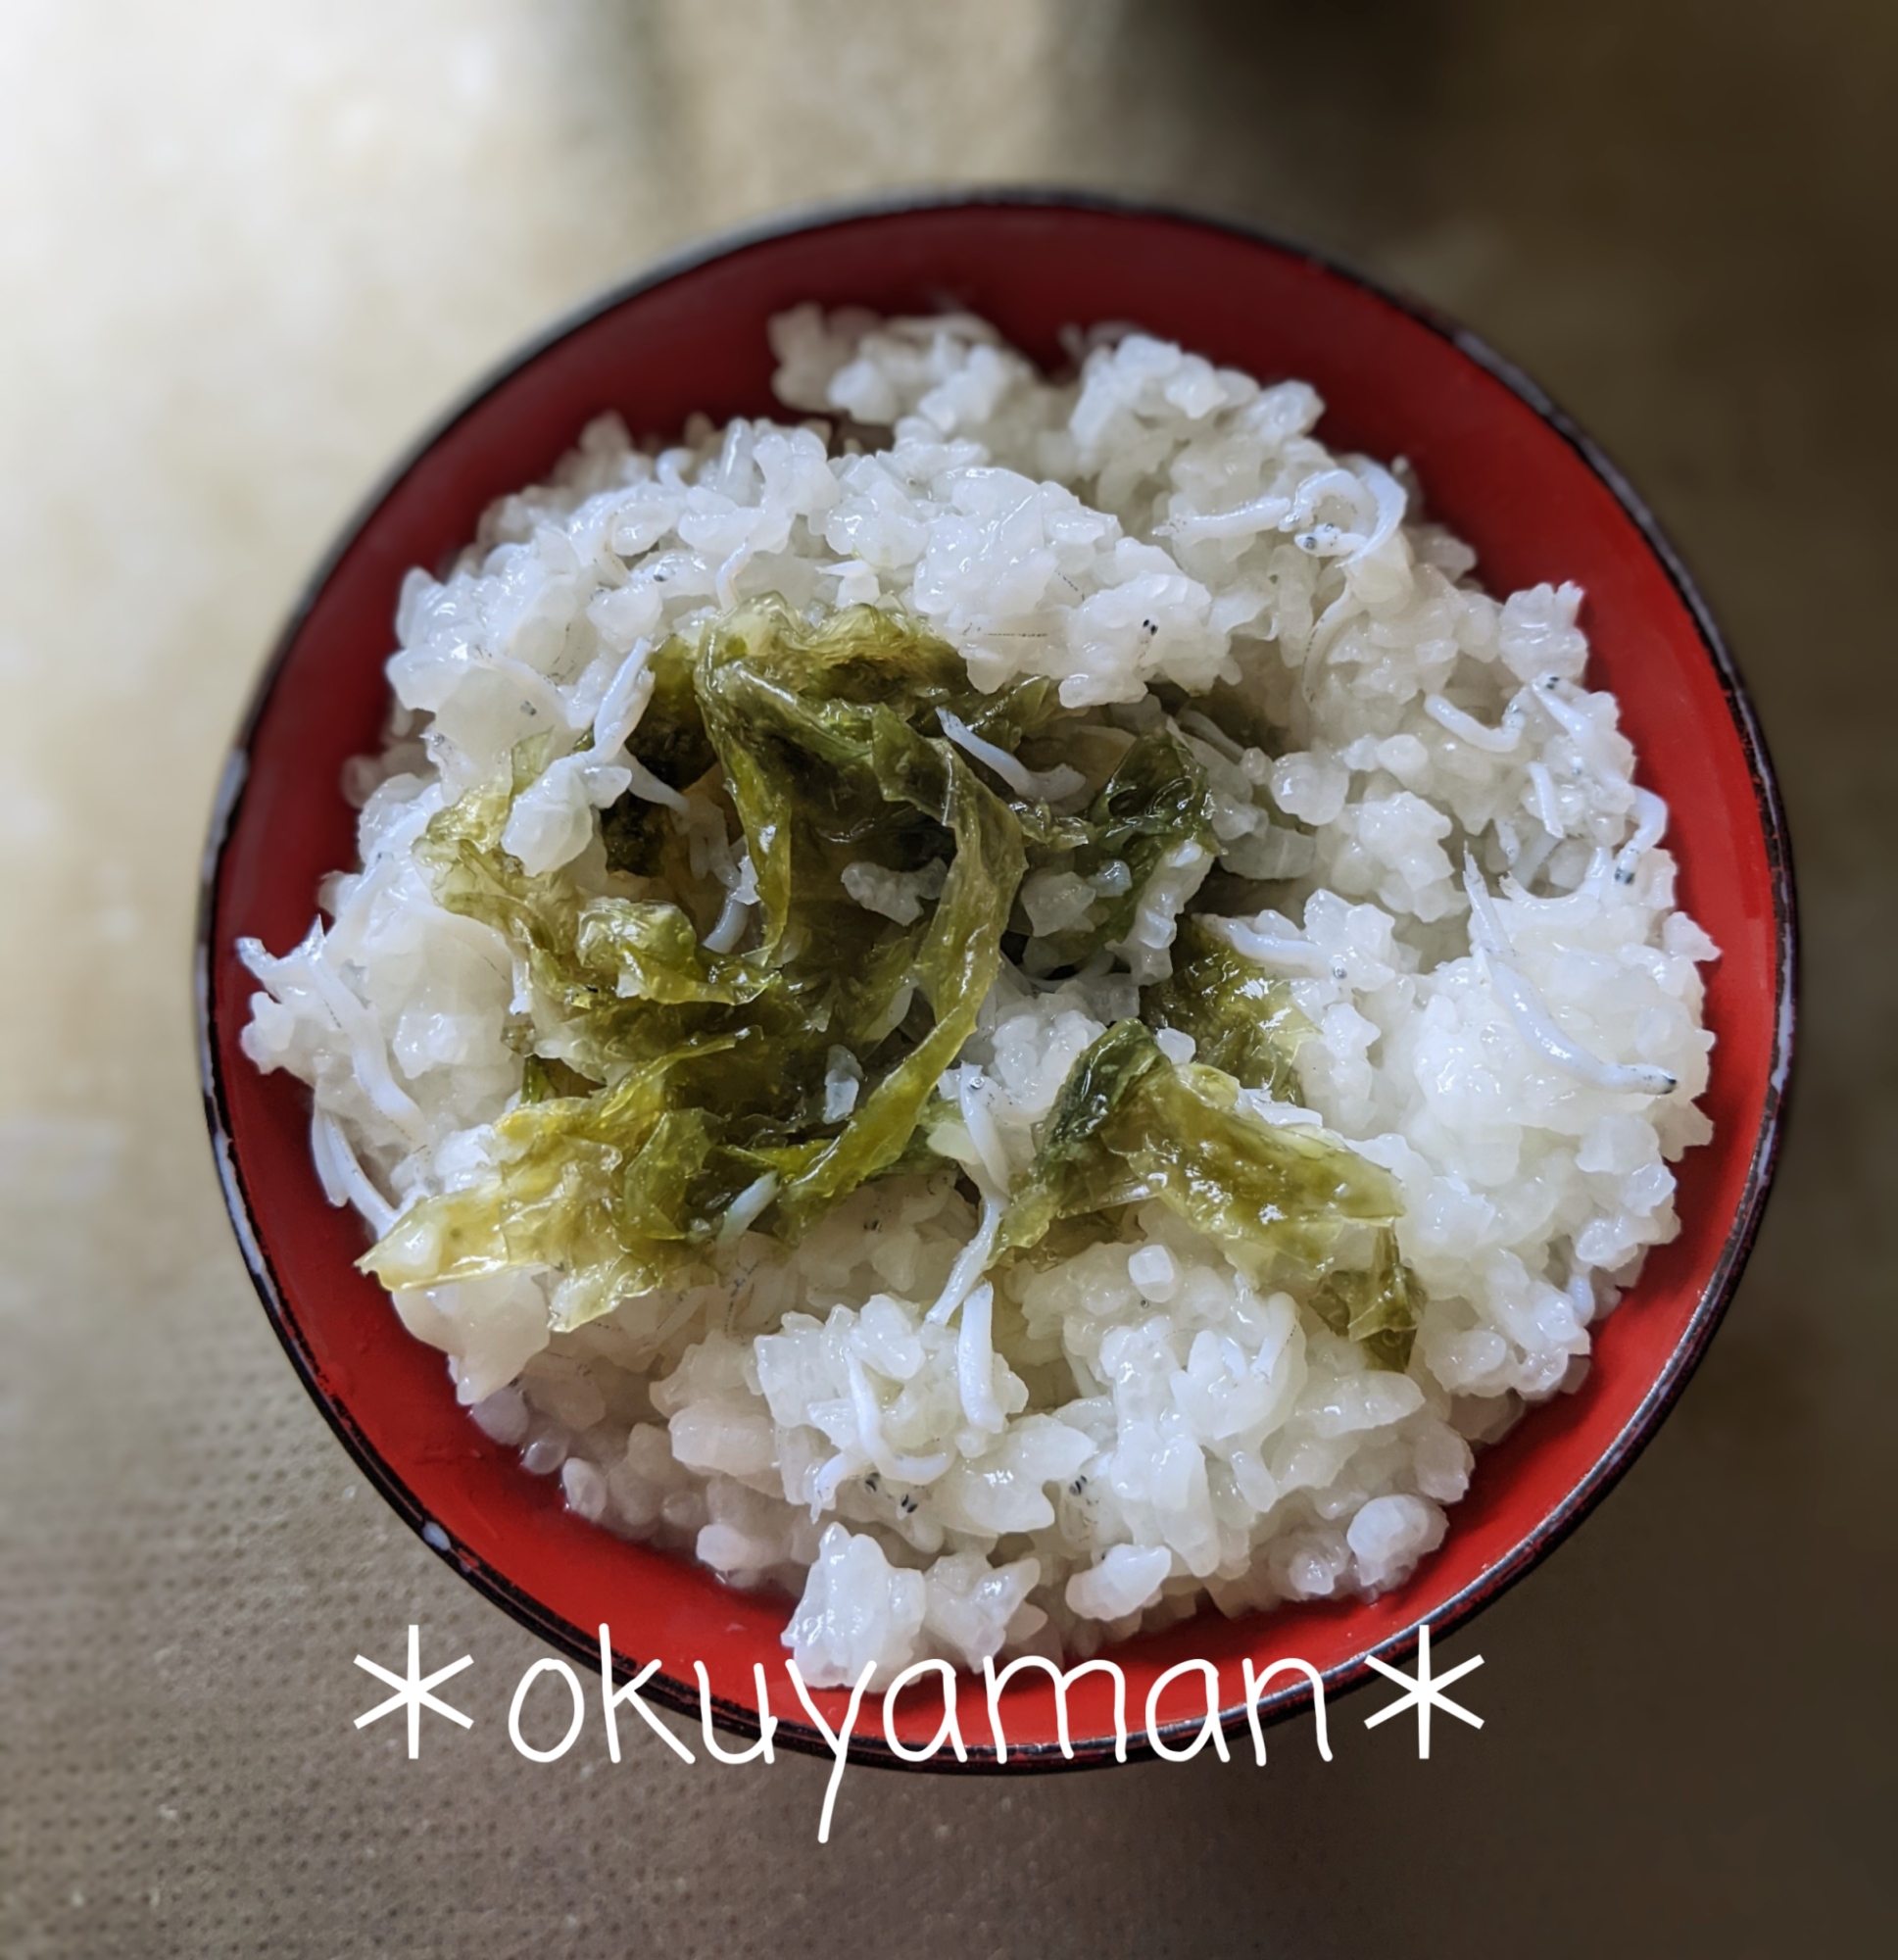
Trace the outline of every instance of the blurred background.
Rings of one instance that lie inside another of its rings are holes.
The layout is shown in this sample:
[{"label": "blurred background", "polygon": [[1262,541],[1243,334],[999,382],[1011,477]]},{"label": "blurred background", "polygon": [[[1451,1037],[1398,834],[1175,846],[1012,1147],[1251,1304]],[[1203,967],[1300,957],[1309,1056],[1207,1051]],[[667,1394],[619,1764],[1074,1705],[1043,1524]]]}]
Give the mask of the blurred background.
[{"label": "blurred background", "polygon": [[[57,1955],[1110,1954],[1866,1950],[1890,1906],[1893,1204],[1891,452],[1898,437],[1898,10],[1877,0],[1361,1],[1345,10],[1256,0],[0,0],[0,1953]],[[270,1337],[234,1250],[205,1147],[191,1042],[190,958],[197,857],[221,756],[284,611],[340,521],[416,429],[529,330],[681,240],[786,205],[909,183],[1064,180],[1184,198],[1296,232],[1450,310],[1536,375],[1629,471],[1701,578],[1756,696],[1789,802],[1804,907],[1805,1019],[1792,1142],[1755,1261],[1708,1362],[1655,1445],[1578,1539],[1443,1650],[1487,1662],[1469,1688],[1484,1733],[1444,1724],[1422,1765],[1396,1726],[1363,1737],[1375,1693],[1338,1708],[1338,1760],[1320,1765],[1307,1723],[1274,1731],[1268,1770],[1208,1763],[1000,1784],[849,1773],[829,1847],[814,1845],[823,1765],[685,1770],[651,1741],[610,1766],[593,1730],[558,1767],[521,1761],[496,1719],[406,1761],[396,1724],[352,1730],[372,1690],[350,1656],[396,1658],[412,1619],[437,1661],[472,1651],[490,1703],[538,1649],[396,1524],[330,1436]]]}]

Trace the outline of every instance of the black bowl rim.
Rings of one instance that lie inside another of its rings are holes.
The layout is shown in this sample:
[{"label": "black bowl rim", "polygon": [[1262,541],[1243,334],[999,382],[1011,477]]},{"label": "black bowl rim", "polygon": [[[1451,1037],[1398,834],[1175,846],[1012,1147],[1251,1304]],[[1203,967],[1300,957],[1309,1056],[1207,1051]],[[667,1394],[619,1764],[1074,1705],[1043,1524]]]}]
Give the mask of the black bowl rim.
[{"label": "black bowl rim", "polygon": [[[795,207],[762,220],[721,230],[665,255],[569,311],[504,359],[427,426],[366,495],[300,592],[256,686],[220,776],[201,864],[195,967],[196,1018],[202,1097],[220,1187],[247,1269],[272,1327],[311,1396],[366,1478],[426,1544],[503,1610],[569,1657],[597,1667],[600,1647],[585,1632],[531,1597],[477,1554],[454,1543],[327,1393],[256,1232],[231,1128],[216,1034],[211,977],[222,856],[242,802],[256,729],[297,635],[331,574],[405,476],[448,431],[553,345],[623,303],[706,264],[789,236],[869,219],[956,208],[1028,208],[1159,219],[1262,246],[1347,281],[1426,327],[1507,387],[1573,449],[1634,523],[1693,618],[1747,760],[1772,882],[1776,988],[1773,1069],[1740,1205],[1686,1328],[1641,1403],[1565,1500],[1499,1559],[1437,1609],[1320,1676],[1328,1701],[1371,1679],[1373,1657],[1393,1665],[1415,1652],[1425,1624],[1438,1638],[1458,1629],[1535,1567],[1583,1521],[1627,1471],[1686,1386],[1731,1298],[1758,1233],[1780,1152],[1795,1043],[1798,937],[1789,832],[1767,746],[1735,662],[1682,561],[1626,476],[1539,385],[1478,336],[1430,305],[1387,286],[1324,251],[1239,217],[1170,203],[1054,185],[951,186]],[[1112,1736],[1076,1740],[1068,1756],[1053,1742],[1010,1747],[1005,1765],[988,1748],[972,1748],[966,1764],[939,1753],[923,1764],[897,1756],[880,1734],[852,1738],[848,1759],[870,1766],[964,1775],[1035,1773],[1105,1766],[1119,1760]],[[1188,1745],[1202,1726],[1192,1719],[1128,1733],[1125,1761],[1155,1759],[1154,1739],[1171,1749]],[[641,1691],[686,1718],[703,1715],[696,1687],[657,1672]],[[1262,1723],[1289,1720],[1315,1699],[1302,1680],[1257,1701]],[[829,1758],[834,1748],[813,1726],[778,1717],[773,1739],[798,1751]],[[760,1734],[757,1712],[717,1696],[707,1704],[714,1725],[748,1739]],[[1242,1702],[1220,1710],[1219,1727],[1228,1738],[1244,1732],[1249,1717]],[[615,1647],[613,1664],[629,1678],[640,1665]]]}]

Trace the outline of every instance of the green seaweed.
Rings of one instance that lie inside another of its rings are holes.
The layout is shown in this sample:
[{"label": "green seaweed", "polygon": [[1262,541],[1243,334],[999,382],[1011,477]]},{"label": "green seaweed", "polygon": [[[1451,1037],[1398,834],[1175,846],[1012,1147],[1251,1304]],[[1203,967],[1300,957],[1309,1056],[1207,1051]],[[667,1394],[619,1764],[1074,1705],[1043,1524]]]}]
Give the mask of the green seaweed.
[{"label": "green seaweed", "polygon": [[1279,1101],[1298,1101],[1301,1095],[1295,1068],[1296,1050],[1315,1030],[1294,1004],[1290,985],[1240,955],[1199,917],[1182,919],[1169,977],[1143,990],[1142,1018],[1156,1029],[1173,1029],[1194,1039],[1194,1059],[1232,1076],[1243,1087],[1264,1090]]},{"label": "green seaweed", "polygon": [[[626,748],[659,783],[680,792],[699,781],[716,760],[699,708],[694,676],[695,651],[690,642],[676,636],[659,645],[648,662],[654,690]],[[663,875],[667,847],[674,835],[665,807],[628,792],[601,813],[602,837],[609,869],[649,878]]]},{"label": "green seaweed", "polygon": [[[735,1197],[771,1179],[761,1227],[793,1236],[863,1181],[917,1162],[917,1121],[941,1075],[966,1041],[999,965],[1001,938],[1026,860],[1017,816],[952,744],[924,732],[938,707],[977,708],[953,650],[887,615],[856,608],[810,628],[775,605],[745,611],[700,640],[689,667],[671,642],[641,733],[658,707],[661,723],[639,759],[673,788],[719,767],[756,874],[761,929],[752,952],[708,955],[678,904],[584,893],[566,872],[532,877],[500,844],[513,799],[551,759],[544,741],[522,746],[509,771],[435,816],[420,851],[444,906],[497,928],[524,956],[533,988],[532,1064],[519,1104],[497,1123],[493,1171],[480,1185],[413,1205],[364,1261],[392,1287],[425,1285],[533,1264],[557,1272],[556,1320],[569,1326],[608,1309],[622,1294],[675,1281],[705,1262]],[[907,926],[859,906],[841,884],[852,860],[910,870],[939,858],[949,866],[940,898]],[[842,1124],[823,1117],[824,1068],[838,1045],[857,1058],[864,1080],[855,1107]],[[1027,688],[988,704],[987,739],[1015,735],[1046,718],[1052,696]],[[617,838],[643,838],[641,861],[662,868],[675,855],[646,820],[619,820]]]},{"label": "green seaweed", "polygon": [[[653,694],[628,747],[652,777],[737,824],[756,881],[757,917],[745,952],[708,952],[702,928],[722,892],[692,869],[687,828],[667,806],[627,794],[602,815],[608,892],[589,888],[572,869],[531,876],[501,842],[515,800],[559,753],[549,736],[520,743],[508,767],[434,816],[417,851],[444,907],[498,930],[526,968],[528,1012],[512,1033],[524,1054],[520,1099],[495,1125],[486,1174],[408,1208],[362,1262],[391,1287],[420,1287],[529,1266],[552,1273],[555,1324],[575,1327],[631,1294],[706,1277],[739,1222],[790,1240],[866,1180],[938,1166],[928,1137],[949,1112],[938,1092],[997,977],[1019,886],[1029,865],[1067,864],[1104,887],[1089,923],[1054,942],[1058,962],[1078,966],[1129,934],[1144,886],[1183,843],[1213,849],[1206,777],[1189,748],[1165,725],[1134,739],[1096,729],[1092,798],[1078,816],[1008,789],[942,733],[946,713],[1037,767],[1062,758],[1063,714],[1053,683],[1036,678],[982,696],[953,648],[907,620],[861,607],[810,623],[766,601],[655,652]],[[1310,1032],[1287,989],[1190,917],[1182,923],[1171,978],[1146,988],[1141,1014],[1102,1033],[1075,1065],[1001,1223],[1000,1250],[1033,1258],[1080,1234],[1113,1230],[1124,1206],[1157,1199],[1223,1246],[1241,1270],[1301,1285],[1322,1316],[1388,1367],[1405,1362],[1421,1295],[1395,1253],[1396,1188],[1386,1173],[1326,1134],[1266,1124],[1246,1108],[1243,1091],[1296,1097],[1296,1048]],[[846,868],[862,861],[898,874],[943,865],[939,895],[906,923],[866,908],[844,886]],[[847,1117],[826,1115],[825,1071],[840,1047],[855,1060],[861,1088]],[[1159,1051],[1154,1028],[1192,1035],[1196,1060],[1178,1067]],[[1348,1270],[1340,1247],[1361,1253],[1365,1227],[1376,1236],[1372,1267]]]},{"label": "green seaweed", "polygon": [[1126,867],[1117,891],[1102,891],[1087,923],[1047,938],[1051,972],[1083,964],[1104,948],[1125,940],[1132,929],[1142,893],[1166,857],[1182,845],[1194,844],[1211,853],[1216,847],[1211,825],[1208,784],[1202,766],[1170,727],[1163,726],[1136,739],[1094,799],[1083,820],[1050,827],[1038,839],[1046,851],[1073,848],[1071,867],[1078,875],[1096,881],[1117,863]]},{"label": "green seaweed", "polygon": [[1366,1269],[1334,1269],[1315,1292],[1310,1302],[1314,1312],[1333,1332],[1361,1343],[1372,1364],[1397,1373],[1407,1369],[1426,1296],[1413,1270],[1400,1259],[1394,1228],[1378,1232],[1372,1264]]},{"label": "green seaweed", "polygon": [[1329,1272],[1346,1225],[1393,1226],[1402,1206],[1390,1176],[1334,1138],[1302,1126],[1270,1126],[1243,1109],[1239,1082],[1212,1066],[1170,1063],[1144,1023],[1123,1020],[1107,1030],[1076,1060],[1048,1120],[1036,1163],[1004,1212],[998,1243],[1005,1250],[1031,1248],[1057,1220],[1156,1199],[1219,1244],[1242,1271],[1309,1278]]}]

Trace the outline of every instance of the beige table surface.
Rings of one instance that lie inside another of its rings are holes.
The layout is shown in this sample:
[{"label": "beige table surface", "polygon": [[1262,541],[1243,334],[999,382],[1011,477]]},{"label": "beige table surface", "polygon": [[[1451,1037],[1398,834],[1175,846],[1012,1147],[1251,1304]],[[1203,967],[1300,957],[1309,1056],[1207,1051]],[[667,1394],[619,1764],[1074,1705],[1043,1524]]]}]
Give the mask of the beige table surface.
[{"label": "beige table surface", "polygon": [[[1898,10],[1880,2],[1366,0],[1346,9],[1201,0],[6,0],[0,7],[0,864],[5,943],[0,1049],[0,1950],[12,1955],[945,1954],[1859,1953],[1891,1896],[1893,992],[1891,863]],[[1338,1760],[1318,1764],[1307,1724],[1278,1732],[1267,1771],[1204,1763],[1002,1785],[850,1772],[830,1847],[814,1846],[821,1765],[684,1769],[652,1743],[609,1765],[595,1731],[558,1766],[516,1757],[498,1710],[537,1647],[397,1525],[329,1435],[271,1339],[235,1253],[204,1145],[189,1033],[195,859],[220,755],[286,603],[366,483],[442,403],[545,318],[693,233],[798,200],[930,179],[1041,177],[1165,190],[1296,229],[1456,311],[1540,377],[1631,471],[1703,578],[1754,688],[1785,780],[1805,899],[1807,1019],[1793,1143],[1755,1263],[1707,1364],[1660,1439],[1580,1538],[1448,1647],[1483,1655],[1481,1736],[1441,1723],[1434,1761],[1342,1703]],[[350,1656],[395,1657],[412,1619],[438,1660],[473,1653],[470,1735],[435,1721],[414,1765],[393,1727],[352,1729],[372,1689]]]}]

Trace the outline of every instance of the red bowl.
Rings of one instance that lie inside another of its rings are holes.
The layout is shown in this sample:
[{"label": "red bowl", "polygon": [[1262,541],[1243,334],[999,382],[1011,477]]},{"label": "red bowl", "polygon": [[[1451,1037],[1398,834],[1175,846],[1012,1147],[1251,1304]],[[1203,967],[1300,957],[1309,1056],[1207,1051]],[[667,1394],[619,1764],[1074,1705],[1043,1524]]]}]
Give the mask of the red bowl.
[{"label": "red bowl", "polygon": [[[1580,1392],[1537,1409],[1481,1462],[1444,1544],[1404,1587],[1370,1603],[1309,1603],[1231,1622],[1211,1612],[1117,1648],[1139,1755],[1149,1688],[1168,1667],[1196,1658],[1216,1665],[1226,1728],[1244,1727],[1241,1665],[1301,1656],[1336,1692],[1412,1648],[1426,1620],[1438,1635],[1466,1619],[1549,1552],[1624,1472],[1684,1385],[1738,1280],[1772,1178],[1793,1033],[1794,903],[1783,820],[1763,743],[1732,664],[1678,560],[1619,474],[1535,387],[1471,335],[1303,250],[1229,223],[1063,193],[981,193],[843,212],[716,242],[675,259],[606,297],[508,364],[401,463],[315,577],[280,642],[229,762],[210,832],[199,945],[202,1058],[210,1128],[236,1234],[268,1315],[312,1395],[366,1474],[431,1546],[514,1616],[580,1661],[598,1665],[598,1627],[610,1625],[620,1665],[659,1661],[651,1698],[695,1713],[703,1660],[721,1726],[757,1733],[753,1662],[765,1662],[782,1744],[824,1751],[782,1673],[783,1597],[731,1591],[690,1561],[617,1540],[564,1511],[558,1480],[531,1477],[457,1406],[440,1354],[407,1336],[377,1286],[353,1268],[365,1243],[357,1219],[326,1204],[309,1156],[306,1092],[285,1075],[260,1076],[237,1046],[254,985],[232,953],[239,934],[282,951],[305,932],[322,874],[353,861],[353,818],[337,789],[345,760],[378,747],[399,583],[410,565],[442,566],[495,497],[545,477],[590,416],[613,408],[637,433],[675,434],[695,409],[718,419],[772,412],[766,317],[803,300],[902,313],[968,308],[1039,361],[1058,363],[1063,326],[1125,319],[1264,379],[1301,375],[1324,395],[1328,443],[1412,460],[1436,514],[1475,546],[1489,590],[1574,578],[1584,587],[1595,680],[1616,690],[1647,782],[1669,801],[1683,904],[1724,949],[1707,984],[1706,1020],[1718,1039],[1706,1106],[1717,1135],[1679,1165],[1680,1237],[1652,1255],[1631,1297],[1598,1329],[1593,1368]],[[1060,1767],[1053,1689],[1031,1671],[1002,1696],[1009,1768]],[[1106,1676],[1080,1681],[1070,1701],[1076,1763],[1111,1760],[1114,1718]],[[1189,1675],[1159,1708],[1163,1741],[1195,1733],[1206,1689]],[[964,1692],[960,1714],[973,1769],[997,1762],[983,1695]],[[894,1732],[912,1748],[936,1733],[927,1685],[905,1696]],[[1283,1675],[1261,1707],[1269,1720],[1307,1703],[1304,1680]],[[869,1707],[854,1757],[897,1762]],[[848,1697],[831,1691],[817,1703],[836,1728]]]}]

